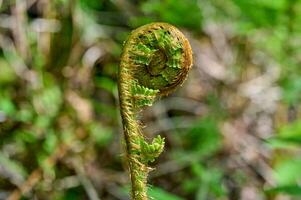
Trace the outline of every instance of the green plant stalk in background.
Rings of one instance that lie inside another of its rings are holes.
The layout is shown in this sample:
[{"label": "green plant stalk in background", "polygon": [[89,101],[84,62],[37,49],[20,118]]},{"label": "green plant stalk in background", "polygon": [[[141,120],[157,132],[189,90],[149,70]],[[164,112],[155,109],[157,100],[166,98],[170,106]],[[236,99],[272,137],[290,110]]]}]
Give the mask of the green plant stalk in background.
[{"label": "green plant stalk in background", "polygon": [[119,89],[120,107],[126,146],[126,152],[132,185],[132,198],[135,200],[147,200],[147,177],[150,170],[149,163],[153,162],[160,154],[163,150],[164,146],[164,139],[159,136],[155,137],[150,144],[145,138],[142,133],[140,124],[137,119],[137,113],[145,106],[151,106],[157,96],[164,96],[171,92],[186,79],[188,72],[192,65],[192,53],[190,45],[188,41],[182,33],[174,27],[166,23],[153,23],[143,26],[133,31],[125,43],[119,69]]}]

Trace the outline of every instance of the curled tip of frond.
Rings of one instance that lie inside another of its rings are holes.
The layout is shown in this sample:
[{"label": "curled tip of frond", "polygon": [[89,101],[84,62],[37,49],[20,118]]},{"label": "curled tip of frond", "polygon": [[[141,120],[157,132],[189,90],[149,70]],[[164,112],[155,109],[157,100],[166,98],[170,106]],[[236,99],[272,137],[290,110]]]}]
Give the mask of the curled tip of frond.
[{"label": "curled tip of frond", "polygon": [[173,91],[178,86],[182,84],[186,78],[189,71],[192,65],[192,51],[189,43],[187,39],[178,29],[171,25],[166,23],[151,23],[138,28],[131,33],[126,43],[125,42],[124,52],[122,56],[122,60],[121,67],[127,68],[134,78],[140,85],[150,89],[159,90],[159,95],[166,95]]}]

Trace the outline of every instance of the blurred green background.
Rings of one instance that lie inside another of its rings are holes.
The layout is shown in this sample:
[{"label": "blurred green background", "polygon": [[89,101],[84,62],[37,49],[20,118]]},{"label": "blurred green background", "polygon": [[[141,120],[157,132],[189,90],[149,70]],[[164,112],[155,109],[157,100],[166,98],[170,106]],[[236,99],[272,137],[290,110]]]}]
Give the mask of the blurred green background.
[{"label": "blurred green background", "polygon": [[89,199],[94,200],[128,200],[129,180],[123,156],[122,131],[118,105],[117,84],[117,74],[122,45],[132,29],[149,22],[160,21],[171,23],[181,29],[190,41],[194,54],[194,65],[184,86],[169,97],[164,97],[141,113],[141,119],[145,126],[144,132],[149,139],[160,133],[166,138],[166,149],[153,166],[155,170],[151,172],[149,179],[150,189],[148,194],[156,200],[301,200],[301,0],[12,0],[0,0],[0,199],[75,200]]}]

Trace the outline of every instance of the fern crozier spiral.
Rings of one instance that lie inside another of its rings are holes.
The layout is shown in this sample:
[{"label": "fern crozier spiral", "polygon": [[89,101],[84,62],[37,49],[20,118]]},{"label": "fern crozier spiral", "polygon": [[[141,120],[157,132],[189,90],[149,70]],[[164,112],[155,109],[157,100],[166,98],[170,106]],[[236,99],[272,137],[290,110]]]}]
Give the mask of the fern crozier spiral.
[{"label": "fern crozier spiral", "polygon": [[153,23],[143,26],[133,31],[125,42],[119,70],[119,90],[120,106],[122,119],[127,151],[128,164],[131,177],[132,187],[132,198],[135,200],[147,200],[146,187],[147,176],[150,169],[149,163],[154,161],[164,149],[164,139],[159,136],[155,137],[152,142],[148,142],[144,137],[141,130],[139,122],[137,120],[137,112],[145,106],[150,106],[156,98],[158,96],[166,95],[170,93],[186,79],[188,72],[192,65],[192,51],[189,43],[185,36],[175,27],[166,23]]}]

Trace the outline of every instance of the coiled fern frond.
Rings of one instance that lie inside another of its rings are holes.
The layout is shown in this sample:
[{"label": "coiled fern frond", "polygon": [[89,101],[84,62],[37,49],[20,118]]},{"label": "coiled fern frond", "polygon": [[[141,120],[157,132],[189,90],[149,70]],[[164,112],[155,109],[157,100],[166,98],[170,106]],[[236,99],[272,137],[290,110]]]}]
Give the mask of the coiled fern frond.
[{"label": "coiled fern frond", "polygon": [[133,31],[130,35],[125,43],[119,69],[119,88],[120,108],[123,124],[126,145],[128,165],[130,173],[132,185],[132,198],[135,200],[147,200],[147,189],[146,185],[148,172],[150,171],[149,163],[153,162],[160,154],[163,150],[164,146],[164,139],[159,136],[155,137],[152,142],[148,142],[143,136],[139,122],[137,120],[137,114],[144,106],[151,106],[157,97],[169,94],[186,79],[188,72],[192,65],[192,53],[190,45],[188,41],[182,33],[172,25],[165,23],[153,23],[143,26]]}]

